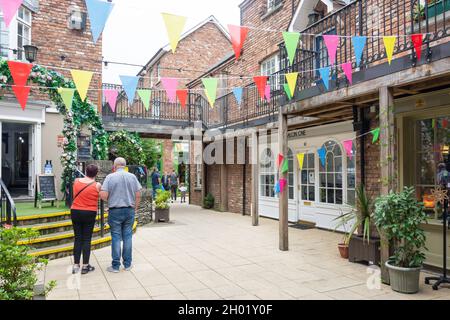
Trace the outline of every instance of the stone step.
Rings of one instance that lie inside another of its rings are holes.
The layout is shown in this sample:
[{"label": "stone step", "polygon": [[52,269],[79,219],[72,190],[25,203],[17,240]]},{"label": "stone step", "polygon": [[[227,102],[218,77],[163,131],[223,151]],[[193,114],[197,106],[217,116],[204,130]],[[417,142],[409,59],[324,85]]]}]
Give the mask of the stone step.
[{"label": "stone step", "polygon": [[22,216],[17,218],[17,222],[19,227],[22,226],[28,226],[46,223],[57,222],[65,221],[66,220],[70,220],[70,211],[60,211],[62,212],[54,213],[48,213],[26,216]]}]

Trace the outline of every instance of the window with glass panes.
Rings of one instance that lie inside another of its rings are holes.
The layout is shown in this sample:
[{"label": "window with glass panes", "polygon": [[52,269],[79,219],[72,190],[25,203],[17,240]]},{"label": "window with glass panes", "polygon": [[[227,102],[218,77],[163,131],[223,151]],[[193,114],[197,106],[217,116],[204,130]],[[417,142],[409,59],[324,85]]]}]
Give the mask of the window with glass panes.
[{"label": "window with glass panes", "polygon": [[320,202],[330,204],[343,204],[343,167],[342,160],[343,160],[341,147],[334,141],[328,141],[322,146],[326,151],[325,166],[320,160],[320,171],[319,169],[320,183],[319,187],[320,195]]},{"label": "window with glass panes", "polygon": [[292,151],[289,149],[287,158],[289,167],[288,176],[288,196],[290,200],[293,200],[294,198],[294,159]]},{"label": "window with glass panes", "polygon": [[0,16],[0,56],[6,58],[10,57],[9,56],[9,33],[8,29],[5,24],[4,21],[3,17]]},{"label": "window with glass panes", "polygon": [[17,47],[18,51],[17,56],[18,60],[25,60],[25,55],[23,49],[23,45],[31,45],[31,11],[23,6],[19,8],[17,21],[18,25],[17,34]]},{"label": "window with glass panes", "polygon": [[[279,62],[279,58],[278,54],[275,54],[262,62],[261,65],[261,75],[270,76],[278,72],[280,67]],[[269,77],[268,82],[269,85],[271,85],[272,90],[276,90],[278,86],[279,82],[279,81],[278,77]]]},{"label": "window with glass panes", "polygon": [[314,153],[305,154],[304,160],[303,167],[301,171],[301,199],[305,201],[315,201],[315,157]]},{"label": "window with glass panes", "polygon": [[352,205],[356,204],[355,203],[355,199],[356,191],[355,192],[356,184],[356,150],[355,143],[353,144],[352,155],[353,155],[351,159],[347,156],[347,204]]},{"label": "window with glass panes", "polygon": [[262,154],[260,165],[260,193],[262,197],[275,197],[275,183],[276,179],[275,164],[274,157],[272,151],[267,147]]}]

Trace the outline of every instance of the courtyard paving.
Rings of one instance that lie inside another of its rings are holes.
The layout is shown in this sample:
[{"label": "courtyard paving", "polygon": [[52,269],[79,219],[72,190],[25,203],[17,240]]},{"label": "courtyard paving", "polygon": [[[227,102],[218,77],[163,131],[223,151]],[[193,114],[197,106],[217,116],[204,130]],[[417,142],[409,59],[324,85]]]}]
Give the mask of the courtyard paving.
[{"label": "courtyard paving", "polygon": [[422,281],[420,293],[413,295],[405,295],[393,292],[390,287],[379,284],[379,272],[364,265],[350,263],[340,257],[336,246],[342,236],[332,232],[314,229],[304,230],[289,228],[290,251],[284,252],[278,251],[278,221],[262,218],[258,227],[251,226],[251,217],[229,213],[220,213],[193,206],[176,204],[172,206],[171,224],[152,225],[139,228],[134,238],[134,267],[131,272],[122,271],[117,274],[106,273],[105,268],[111,264],[110,247],[93,251],[91,263],[98,270],[85,276],[71,274],[72,258],[67,258],[51,261],[42,275],[43,281],[57,280],[58,285],[47,298],[58,300],[107,300],[111,299],[126,300],[171,300],[178,299],[199,300],[222,299],[248,300],[257,299],[300,299],[304,300],[357,299],[450,299],[450,291],[447,287],[435,292]]}]

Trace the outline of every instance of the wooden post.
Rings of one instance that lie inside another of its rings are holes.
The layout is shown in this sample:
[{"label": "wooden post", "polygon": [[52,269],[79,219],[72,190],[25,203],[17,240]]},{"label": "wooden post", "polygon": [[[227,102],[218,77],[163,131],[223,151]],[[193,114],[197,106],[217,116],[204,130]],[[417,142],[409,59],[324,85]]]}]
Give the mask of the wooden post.
[{"label": "wooden post", "polygon": [[[284,189],[279,195],[279,249],[282,251],[288,251],[288,197],[288,185]],[[278,137],[278,145],[279,153],[286,157],[288,152],[287,121],[287,116],[280,111],[279,114]],[[279,179],[288,179],[287,173],[282,173],[282,164],[280,164],[279,169]],[[279,158],[276,155],[275,159]]]},{"label": "wooden post", "polygon": [[[395,166],[395,126],[393,109],[394,107],[394,103],[393,88],[381,87],[379,91],[379,110],[380,114],[379,118],[380,124],[380,157],[381,191],[381,195],[387,195],[391,190],[395,190],[396,181]],[[382,282],[388,284],[390,283],[388,270],[385,266],[386,261],[389,259],[389,242],[383,234],[381,234],[381,272]]]},{"label": "wooden post", "polygon": [[251,190],[251,206],[252,226],[258,226],[259,224],[258,198],[259,193],[258,192],[259,173],[258,140],[258,135],[256,129],[251,135],[251,168],[252,172],[251,181],[252,185]]}]

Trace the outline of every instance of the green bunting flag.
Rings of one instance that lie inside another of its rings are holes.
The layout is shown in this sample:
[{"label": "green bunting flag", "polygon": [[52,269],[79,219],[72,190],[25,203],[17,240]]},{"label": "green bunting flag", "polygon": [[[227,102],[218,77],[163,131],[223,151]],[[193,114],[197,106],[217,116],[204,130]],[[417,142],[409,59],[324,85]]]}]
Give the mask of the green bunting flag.
[{"label": "green bunting flag", "polygon": [[284,32],[283,35],[284,40],[286,49],[290,63],[290,65],[292,65],[294,61],[296,52],[300,37],[300,33],[294,32]]},{"label": "green bunting flag", "polygon": [[284,174],[288,172],[289,170],[289,163],[287,159],[285,159],[283,163],[283,165],[281,171]]},{"label": "green bunting flag", "polygon": [[289,86],[287,83],[283,85],[285,92],[288,98],[288,100],[291,100],[292,99],[292,95],[289,88]]},{"label": "green bunting flag", "polygon": [[214,78],[203,78],[202,80],[208,100],[212,109],[214,106],[214,104],[216,100],[217,94],[218,79]]},{"label": "green bunting flag", "polygon": [[71,110],[72,106],[73,98],[75,90],[76,89],[68,88],[58,88],[58,92],[60,95],[65,105],[67,110]]},{"label": "green bunting flag", "polygon": [[371,131],[371,132],[373,136],[373,138],[372,143],[374,144],[379,140],[380,132],[380,128],[377,128]]},{"label": "green bunting flag", "polygon": [[142,89],[141,90],[137,90],[138,94],[142,101],[146,110],[148,111],[150,107],[151,91],[152,90],[148,90]]}]

